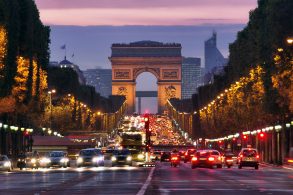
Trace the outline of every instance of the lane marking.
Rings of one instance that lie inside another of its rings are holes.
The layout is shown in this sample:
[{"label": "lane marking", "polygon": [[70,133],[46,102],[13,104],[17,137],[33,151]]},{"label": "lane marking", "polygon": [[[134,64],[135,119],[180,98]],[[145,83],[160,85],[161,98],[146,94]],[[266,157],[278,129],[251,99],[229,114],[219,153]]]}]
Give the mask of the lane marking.
[{"label": "lane marking", "polygon": [[284,169],[293,170],[293,168],[287,167],[288,166],[283,166]]},{"label": "lane marking", "polygon": [[141,188],[140,191],[135,195],[144,195],[146,190],[147,190],[148,187],[151,181],[153,173],[155,169],[155,167],[153,167],[150,172],[147,179],[144,184]]}]

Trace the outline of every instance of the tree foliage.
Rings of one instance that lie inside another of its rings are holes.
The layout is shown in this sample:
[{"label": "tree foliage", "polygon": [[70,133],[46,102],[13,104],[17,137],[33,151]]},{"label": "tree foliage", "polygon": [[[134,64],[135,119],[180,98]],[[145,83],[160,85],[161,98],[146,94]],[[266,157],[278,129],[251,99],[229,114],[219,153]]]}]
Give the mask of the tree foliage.
[{"label": "tree foliage", "polygon": [[28,118],[29,113],[36,112],[41,112],[44,99],[44,91],[47,87],[47,75],[46,71],[49,60],[49,31],[50,33],[49,27],[44,26],[40,20],[38,11],[34,1],[32,0],[0,0],[0,98],[4,99],[8,97],[15,99],[15,105],[14,112],[2,114],[0,113],[2,120],[13,120],[14,123],[21,123]]},{"label": "tree foliage", "polygon": [[[229,46],[230,53],[228,65],[225,69],[225,74],[216,77],[214,83],[210,85],[204,86],[199,89],[199,104],[202,108],[215,98],[229,86],[237,81],[242,83],[241,79],[251,77],[253,73],[250,71],[261,69],[262,73],[258,75],[257,79],[238,90],[236,94],[230,93],[223,102],[224,106],[219,105],[215,111],[206,110],[201,113],[201,125],[204,131],[208,132],[209,136],[223,135],[231,132],[228,131],[236,131],[255,128],[259,128],[263,124],[271,124],[278,121],[283,122],[292,116],[292,80],[293,76],[292,72],[293,68],[292,61],[292,47],[287,44],[286,39],[293,35],[293,16],[292,12],[293,6],[293,1],[289,0],[258,0],[258,7],[250,12],[249,21],[246,27],[238,33],[236,41]],[[282,48],[286,56],[276,56],[278,48]],[[278,61],[279,65],[275,63]]]}]

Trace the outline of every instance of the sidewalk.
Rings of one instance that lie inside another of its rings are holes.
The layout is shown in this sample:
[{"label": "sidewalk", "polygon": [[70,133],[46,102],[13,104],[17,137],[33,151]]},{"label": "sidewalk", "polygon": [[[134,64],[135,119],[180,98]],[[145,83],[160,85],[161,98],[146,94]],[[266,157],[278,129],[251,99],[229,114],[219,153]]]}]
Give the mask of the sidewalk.
[{"label": "sidewalk", "polygon": [[282,165],[271,164],[269,163],[262,162],[259,164],[265,167],[271,167],[278,168],[282,168],[290,170],[293,170],[293,165],[286,164]]}]

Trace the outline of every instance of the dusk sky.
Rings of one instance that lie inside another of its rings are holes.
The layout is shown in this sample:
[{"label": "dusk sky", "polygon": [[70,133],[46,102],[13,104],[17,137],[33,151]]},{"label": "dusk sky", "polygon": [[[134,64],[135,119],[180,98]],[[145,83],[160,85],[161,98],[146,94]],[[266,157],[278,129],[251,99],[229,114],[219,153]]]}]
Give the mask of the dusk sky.
[{"label": "dusk sky", "polygon": [[249,10],[255,8],[258,0],[35,0],[40,11],[42,21],[51,25],[80,25],[84,26],[89,25],[195,25],[207,23],[220,23],[228,24],[243,23],[247,22]]},{"label": "dusk sky", "polygon": [[[149,40],[163,42],[174,42],[182,44],[182,55],[189,57],[200,57],[204,67],[204,41],[211,37],[213,30],[217,31],[218,37],[218,47],[225,57],[229,56],[228,45],[235,40],[238,31],[242,30],[248,21],[249,11],[255,9],[257,5],[257,0],[35,0],[39,10],[42,22],[51,27],[51,61],[61,61],[64,57],[64,51],[59,48],[66,43],[67,51],[67,59],[78,65],[82,70],[99,67],[106,68],[111,68],[108,58],[111,54],[110,48],[112,43],[126,43],[144,40]],[[156,90],[156,79],[148,73],[144,73],[138,77],[137,84],[137,90]],[[148,109],[151,111],[156,110],[156,103],[150,103],[154,107]]]}]

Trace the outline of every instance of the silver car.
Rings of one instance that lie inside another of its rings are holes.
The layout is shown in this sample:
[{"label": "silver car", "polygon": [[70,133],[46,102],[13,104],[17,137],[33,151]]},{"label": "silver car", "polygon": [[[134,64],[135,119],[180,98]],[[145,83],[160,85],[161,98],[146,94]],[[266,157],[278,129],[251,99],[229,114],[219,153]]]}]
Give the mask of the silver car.
[{"label": "silver car", "polygon": [[49,152],[47,155],[40,159],[40,166],[43,167],[47,167],[47,168],[55,166],[67,168],[66,167],[70,166],[69,165],[69,160],[66,153],[62,151],[51,151],[53,152]]},{"label": "silver car", "polygon": [[5,155],[0,155],[0,170],[2,170],[10,172],[12,169],[12,164],[8,157]]}]

